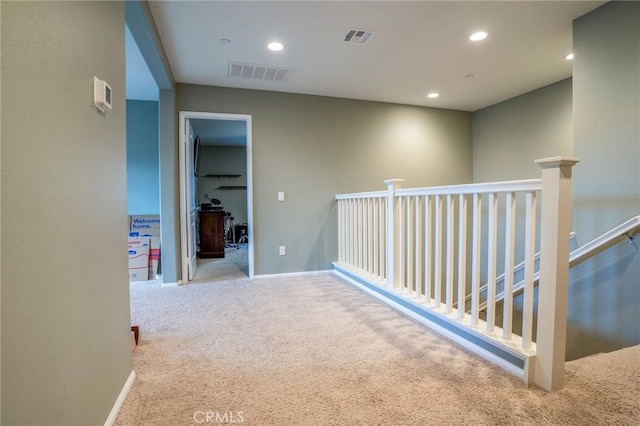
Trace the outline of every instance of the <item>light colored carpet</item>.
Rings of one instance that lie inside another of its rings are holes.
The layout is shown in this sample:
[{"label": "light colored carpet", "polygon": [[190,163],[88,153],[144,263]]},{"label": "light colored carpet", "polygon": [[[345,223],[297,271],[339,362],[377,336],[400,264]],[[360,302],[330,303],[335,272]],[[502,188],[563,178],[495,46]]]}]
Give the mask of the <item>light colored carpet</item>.
[{"label": "light colored carpet", "polygon": [[218,282],[227,281],[239,278],[244,278],[248,276],[248,260],[247,245],[242,245],[239,249],[233,248],[225,249],[225,258],[220,258],[198,259],[196,273],[191,283],[207,282]]},{"label": "light colored carpet", "polygon": [[420,325],[330,273],[309,276],[250,279],[242,276],[223,282],[191,284],[176,288],[161,288],[154,282],[131,283],[132,319],[141,326],[141,343],[133,357],[137,377],[117,420],[117,425],[181,425],[204,424],[206,412],[216,420],[254,425],[553,425],[640,424],[640,346],[566,363],[566,389],[552,394],[524,385],[515,378]]}]

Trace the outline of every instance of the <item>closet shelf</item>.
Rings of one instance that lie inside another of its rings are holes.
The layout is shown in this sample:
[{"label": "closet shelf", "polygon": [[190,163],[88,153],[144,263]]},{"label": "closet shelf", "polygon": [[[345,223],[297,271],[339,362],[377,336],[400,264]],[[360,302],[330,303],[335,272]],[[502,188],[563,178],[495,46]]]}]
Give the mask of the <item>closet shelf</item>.
[{"label": "closet shelf", "polygon": [[247,187],[245,186],[220,186],[216,189],[223,190],[246,190]]},{"label": "closet shelf", "polygon": [[222,178],[237,178],[242,176],[239,174],[208,174],[203,177]]}]

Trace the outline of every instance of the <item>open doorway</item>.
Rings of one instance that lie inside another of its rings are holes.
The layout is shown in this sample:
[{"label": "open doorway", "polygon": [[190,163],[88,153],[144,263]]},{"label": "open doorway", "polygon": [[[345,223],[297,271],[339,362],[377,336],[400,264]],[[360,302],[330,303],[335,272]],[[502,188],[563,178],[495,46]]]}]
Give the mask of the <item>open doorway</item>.
[{"label": "open doorway", "polygon": [[159,140],[159,89],[151,73],[128,24],[125,26],[126,76],[126,120],[127,152],[127,196],[129,231],[129,281],[152,281],[161,278],[162,271],[159,264],[160,256],[160,193]]},{"label": "open doorway", "polygon": [[179,123],[180,129],[180,191],[182,283],[193,281],[214,281],[236,276],[238,271],[253,278],[252,192],[251,125],[251,115],[225,114],[181,111]]}]

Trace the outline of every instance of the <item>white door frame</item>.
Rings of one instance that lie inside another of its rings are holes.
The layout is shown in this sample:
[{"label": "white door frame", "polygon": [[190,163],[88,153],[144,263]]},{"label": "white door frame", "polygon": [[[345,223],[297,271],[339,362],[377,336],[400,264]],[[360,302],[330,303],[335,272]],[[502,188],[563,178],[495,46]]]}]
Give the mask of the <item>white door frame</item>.
[{"label": "white door frame", "polygon": [[187,234],[188,221],[187,214],[189,207],[187,198],[189,182],[194,176],[188,176],[185,163],[186,151],[188,144],[186,123],[187,119],[233,120],[238,121],[244,121],[246,125],[247,197],[247,217],[249,241],[248,246],[248,256],[249,278],[254,279],[254,241],[255,235],[253,231],[253,204],[252,131],[251,115],[186,111],[179,111],[179,138],[180,142],[179,149],[180,206],[181,274],[182,283],[188,283]]}]

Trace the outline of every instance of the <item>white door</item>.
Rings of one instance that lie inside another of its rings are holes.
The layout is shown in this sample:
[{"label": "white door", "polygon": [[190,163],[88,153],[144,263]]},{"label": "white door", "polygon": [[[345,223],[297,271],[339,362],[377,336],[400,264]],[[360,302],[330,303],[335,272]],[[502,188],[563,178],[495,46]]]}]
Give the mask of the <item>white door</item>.
[{"label": "white door", "polygon": [[185,242],[183,239],[182,248],[183,257],[182,262],[182,281],[187,281],[192,280],[195,274],[197,266],[196,233],[197,231],[197,202],[196,181],[194,173],[194,148],[195,146],[194,135],[189,119],[181,116],[180,129],[183,134],[180,152],[180,175],[181,185],[180,189],[181,201],[181,225],[187,237]]}]

